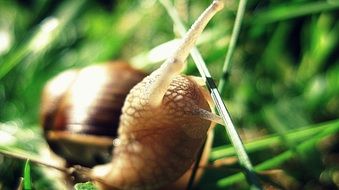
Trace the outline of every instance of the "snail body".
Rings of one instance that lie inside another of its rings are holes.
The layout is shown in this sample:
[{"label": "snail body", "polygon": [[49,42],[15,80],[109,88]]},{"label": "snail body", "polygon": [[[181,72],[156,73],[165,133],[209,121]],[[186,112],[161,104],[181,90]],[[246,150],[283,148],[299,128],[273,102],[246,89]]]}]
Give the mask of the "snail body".
[{"label": "snail body", "polygon": [[[150,106],[146,96],[147,93],[140,93],[152,80],[152,75],[135,86],[127,97],[123,109],[119,131],[119,143],[114,149],[114,155],[113,159],[109,165],[95,167],[93,171],[95,174],[100,173],[101,177],[107,180],[111,186],[123,189],[154,189],[176,180],[188,170],[194,161],[197,152],[206,138],[207,132],[211,122],[195,116],[191,108],[198,106],[209,111],[209,106],[196,82],[188,77],[182,76],[178,76],[174,78],[165,95],[161,106],[154,108]],[[103,167],[112,167],[112,170],[102,171]]]},{"label": "snail body", "polygon": [[70,165],[77,164],[90,167],[99,164],[109,162],[113,140],[117,135],[117,130],[119,123],[119,119],[121,112],[121,108],[128,93],[133,86],[144,78],[144,73],[131,67],[126,63],[119,61],[107,63],[89,66],[81,69],[74,69],[63,72],[48,82],[43,91],[41,109],[41,122],[44,129],[44,133],[48,143],[54,152],[66,159]]},{"label": "snail body", "polygon": [[184,68],[186,60],[198,37],[214,14],[223,7],[222,1],[214,1],[202,14],[193,25],[172,57],[166,60],[161,67],[153,72],[134,87],[127,96],[122,111],[118,132],[118,139],[115,144],[113,157],[110,163],[103,165],[95,166],[91,173],[92,178],[96,180],[102,189],[127,189],[146,190],[157,189],[173,182],[183,175],[191,166],[195,159],[197,153],[206,138],[208,129],[212,121],[219,120],[210,110],[208,102],[205,98],[206,90],[192,77],[180,75],[181,70]]}]

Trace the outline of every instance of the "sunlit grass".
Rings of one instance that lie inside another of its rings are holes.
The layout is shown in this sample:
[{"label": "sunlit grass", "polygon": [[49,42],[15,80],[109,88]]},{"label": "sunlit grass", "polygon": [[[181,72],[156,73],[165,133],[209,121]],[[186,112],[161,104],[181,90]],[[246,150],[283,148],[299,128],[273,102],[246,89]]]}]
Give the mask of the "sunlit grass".
[{"label": "sunlit grass", "polygon": [[[301,189],[337,188],[339,183],[334,176],[338,170],[338,163],[327,161],[336,156],[338,152],[339,85],[339,62],[337,50],[339,45],[338,1],[310,1],[249,1],[244,16],[244,21],[232,57],[232,65],[222,91],[224,101],[245,144],[246,152],[250,157],[256,171],[283,170]],[[0,1],[0,147],[15,151],[22,150],[42,155],[46,149],[39,123],[39,107],[41,89],[47,80],[64,70],[76,67],[81,67],[95,63],[118,59],[133,61],[133,65],[148,68],[156,67],[155,63],[150,64],[145,56],[151,49],[176,37],[176,31],[170,18],[159,2],[155,1],[135,2],[112,1],[105,3],[85,1],[39,1],[24,3],[20,1]],[[222,69],[226,53],[229,47],[238,1],[227,1],[224,10],[214,18],[197,45],[215,81],[219,81],[222,76]],[[209,187],[216,189],[248,189],[238,163],[220,170],[208,169],[200,184],[200,188]],[[16,189],[18,180],[23,174],[23,163],[11,158],[0,157],[0,187],[6,189]],[[223,129],[217,128],[214,146],[210,154],[210,161],[235,157],[235,150],[228,140]],[[193,20],[208,3],[201,1],[190,1],[186,7],[176,7],[187,12],[186,18],[181,18],[188,27]],[[53,181],[39,183],[44,177],[31,162],[32,185],[53,186]],[[197,70],[189,59],[187,73],[195,75],[199,75]]]},{"label": "sunlit grass", "polygon": [[31,176],[30,172],[31,174],[30,163],[28,159],[25,164],[24,171],[23,187],[24,190],[28,190],[32,189],[31,180]]}]

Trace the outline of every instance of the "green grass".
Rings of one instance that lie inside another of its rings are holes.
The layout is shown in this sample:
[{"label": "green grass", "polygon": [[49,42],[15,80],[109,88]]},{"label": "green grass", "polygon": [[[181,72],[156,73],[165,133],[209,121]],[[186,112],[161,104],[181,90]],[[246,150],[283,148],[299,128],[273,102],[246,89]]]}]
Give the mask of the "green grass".
[{"label": "green grass", "polygon": [[[239,1],[227,1],[224,10],[217,14],[198,43],[198,48],[216,82],[220,81],[226,54],[230,50],[234,52],[229,57],[231,67],[227,66],[227,79],[222,84],[222,96],[234,123],[244,142],[246,151],[256,172],[269,171],[277,168],[285,173],[280,182],[288,189],[295,187],[302,189],[333,189],[338,188],[337,174],[339,170],[338,157],[339,79],[338,35],[339,31],[338,13],[339,3],[333,0],[323,1],[307,0],[279,1],[248,1],[245,11],[237,42],[233,44],[231,37]],[[41,89],[48,79],[69,68],[82,67],[96,63],[117,59],[130,61],[134,65],[150,69],[157,67],[159,63],[155,63],[146,56],[153,48],[178,36],[171,19],[161,4],[157,1],[130,2],[120,1],[116,2],[72,1],[0,1],[0,66],[0,149],[29,152],[43,156],[48,149],[39,126],[39,110]],[[235,162],[225,167],[214,169],[208,169],[199,184],[199,188],[228,189],[247,189],[248,185],[244,179],[239,163]],[[23,171],[22,162],[15,159],[0,156],[0,189],[15,189]],[[234,158],[235,152],[223,128],[217,127],[214,146],[210,154],[210,162],[220,159]],[[181,11],[181,19],[187,27],[209,3],[208,1],[192,1],[176,0],[175,4]],[[49,176],[57,171],[40,167],[31,162],[32,189],[42,189],[47,187],[57,189],[55,180]],[[190,58],[186,74],[200,75]]]},{"label": "green grass", "polygon": [[25,164],[24,171],[23,187],[24,190],[30,190],[32,189],[31,180],[31,169],[29,160],[27,160]]},{"label": "green grass", "polygon": [[89,182],[85,182],[87,183],[79,183],[74,186],[75,190],[96,190],[95,186],[91,183]]}]

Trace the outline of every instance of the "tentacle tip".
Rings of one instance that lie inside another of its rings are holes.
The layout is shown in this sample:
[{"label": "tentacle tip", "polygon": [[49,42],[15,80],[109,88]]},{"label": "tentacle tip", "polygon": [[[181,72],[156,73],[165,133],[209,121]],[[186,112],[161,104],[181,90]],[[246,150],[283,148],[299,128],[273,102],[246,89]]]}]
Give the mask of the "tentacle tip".
[{"label": "tentacle tip", "polygon": [[214,0],[212,5],[213,7],[216,11],[220,11],[222,8],[223,10],[224,4],[222,0]]}]

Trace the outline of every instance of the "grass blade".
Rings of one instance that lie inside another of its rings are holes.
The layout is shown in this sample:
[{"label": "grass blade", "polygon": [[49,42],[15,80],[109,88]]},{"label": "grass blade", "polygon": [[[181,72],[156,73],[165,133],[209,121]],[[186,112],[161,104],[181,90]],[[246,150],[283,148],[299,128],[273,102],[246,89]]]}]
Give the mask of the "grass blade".
[{"label": "grass blade", "polygon": [[24,170],[24,174],[23,189],[26,190],[31,190],[32,188],[31,183],[30,166],[30,161],[28,160],[27,159],[25,165]]},{"label": "grass blade", "polygon": [[[327,128],[332,126],[335,125],[339,125],[339,120],[335,120],[330,122],[321,124],[308,126],[301,129],[294,130],[290,131],[286,134],[285,133],[286,138],[296,142],[299,143],[304,141],[310,138],[319,133]],[[248,153],[258,151],[272,147],[278,146],[286,142],[282,141],[281,137],[278,133],[277,135],[273,135],[261,138],[252,142],[245,143],[245,147]],[[210,160],[213,161],[223,158],[233,156],[235,155],[235,151],[233,147],[229,145],[225,145],[227,146],[221,146],[214,148],[213,149],[210,154]]]},{"label": "grass blade", "polygon": [[[261,171],[271,169],[280,165],[298,154],[298,152],[311,147],[316,143],[323,138],[332,134],[334,134],[339,131],[339,123],[337,122],[332,122],[328,124],[327,124],[325,129],[321,130],[321,132],[317,135],[301,143],[297,146],[296,147],[296,151],[292,150],[288,150],[280,154],[269,160],[267,160],[255,166],[255,171]],[[218,188],[219,187],[223,188],[240,181],[244,179],[244,176],[240,173],[239,173],[223,179],[217,181]]]},{"label": "grass blade", "polygon": [[0,155],[3,155],[8,157],[15,158],[21,160],[31,160],[29,161],[40,165],[41,165],[58,170],[65,173],[70,174],[71,171],[69,169],[62,167],[64,166],[54,164],[54,163],[42,160],[41,159],[39,156],[40,155],[34,155],[31,153],[24,150],[13,147],[8,148],[6,147],[2,147],[0,144]]},{"label": "grass blade", "polygon": [[245,13],[246,3],[247,5],[247,0],[240,0],[234,25],[230,42],[227,53],[225,59],[223,67],[223,73],[219,83],[218,88],[222,94],[226,85],[226,81],[228,80],[229,72],[231,65],[231,60],[234,50],[235,49],[237,40],[239,35],[242,22],[244,13]]},{"label": "grass blade", "polygon": [[307,15],[321,12],[334,10],[339,8],[339,3],[338,3],[334,1],[319,1],[317,2],[312,2],[302,3],[298,4],[294,3],[277,6],[275,6],[275,7],[257,14],[253,19],[251,22],[254,25],[263,25],[271,23],[280,21],[294,18]]}]

